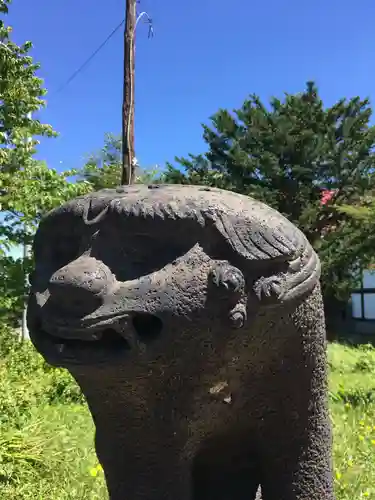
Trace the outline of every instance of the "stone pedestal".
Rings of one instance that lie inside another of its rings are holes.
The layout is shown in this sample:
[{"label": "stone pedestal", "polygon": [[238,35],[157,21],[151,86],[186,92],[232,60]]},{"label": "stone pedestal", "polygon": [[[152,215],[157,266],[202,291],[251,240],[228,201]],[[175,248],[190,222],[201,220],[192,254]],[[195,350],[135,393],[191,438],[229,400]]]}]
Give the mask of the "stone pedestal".
[{"label": "stone pedestal", "polygon": [[332,500],[331,437],[327,409],[325,325],[319,281],[320,262],[303,234],[279,213],[250,198],[217,189],[189,186],[133,186],[97,192],[70,202],[48,214],[41,223],[35,239],[36,264],[28,310],[28,324],[33,344],[51,364],[65,367],[72,373],[86,396],[96,427],[96,450],[105,473],[111,500],[254,500],[260,483],[264,500]]}]

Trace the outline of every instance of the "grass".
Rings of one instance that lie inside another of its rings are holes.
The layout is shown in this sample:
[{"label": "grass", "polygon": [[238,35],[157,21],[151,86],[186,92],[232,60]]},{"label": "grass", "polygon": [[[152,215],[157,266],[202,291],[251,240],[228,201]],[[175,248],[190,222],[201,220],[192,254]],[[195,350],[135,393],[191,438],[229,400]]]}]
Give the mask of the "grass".
[{"label": "grass", "polygon": [[9,336],[9,332],[1,332],[0,341],[0,499],[5,500],[102,500],[108,499],[102,471],[98,464],[94,449],[94,427],[83,397],[74,381],[67,372],[50,368],[34,350],[30,344],[16,345]]},{"label": "grass", "polygon": [[355,348],[331,344],[328,351],[330,374],[330,403],[334,437],[334,452],[335,484],[337,500],[370,499],[375,499],[375,349],[370,346]]},{"label": "grass", "polygon": [[0,445],[0,497],[5,500],[9,499],[32,500],[102,500],[108,498],[102,471],[97,469],[97,461],[93,447],[93,427],[89,413],[86,406],[74,404],[59,404],[50,406],[38,406],[29,416],[29,423],[20,430],[14,427],[1,434]]},{"label": "grass", "polygon": [[[49,368],[30,345],[15,344],[7,331],[0,331],[0,499],[8,500],[108,500],[103,474],[96,457],[93,445],[94,430],[90,415],[84,400],[74,381],[66,372]],[[375,499],[375,349],[369,346],[354,348],[333,344],[329,348],[330,394],[331,417],[334,431],[334,453],[336,500]]]}]

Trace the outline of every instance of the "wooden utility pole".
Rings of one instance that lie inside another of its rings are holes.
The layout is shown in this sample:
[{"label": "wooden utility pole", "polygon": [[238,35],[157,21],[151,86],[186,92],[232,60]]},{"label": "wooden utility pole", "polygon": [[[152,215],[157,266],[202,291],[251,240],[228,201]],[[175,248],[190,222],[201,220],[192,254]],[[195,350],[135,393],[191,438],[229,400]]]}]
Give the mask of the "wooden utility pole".
[{"label": "wooden utility pole", "polygon": [[124,76],[123,95],[122,118],[122,171],[121,184],[124,185],[132,184],[134,181],[134,160],[135,156],[134,137],[134,113],[135,109],[134,90],[135,62],[135,39],[136,17],[136,0],[126,0],[126,19],[124,35]]}]

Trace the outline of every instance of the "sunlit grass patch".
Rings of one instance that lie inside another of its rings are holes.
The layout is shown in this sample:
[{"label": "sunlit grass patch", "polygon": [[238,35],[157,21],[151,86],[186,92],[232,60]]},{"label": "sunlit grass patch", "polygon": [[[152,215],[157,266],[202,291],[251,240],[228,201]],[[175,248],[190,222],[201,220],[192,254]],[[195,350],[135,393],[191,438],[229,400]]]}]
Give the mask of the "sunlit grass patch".
[{"label": "sunlit grass patch", "polygon": [[[79,389],[68,372],[47,367],[40,357],[30,345],[19,347],[19,343],[15,348],[8,349],[6,354],[0,352],[0,499],[8,500],[108,500],[103,471],[94,451],[94,427],[87,407]],[[357,348],[347,347],[337,344],[331,344],[328,349],[329,367],[329,390],[330,410],[334,436],[334,471],[337,500],[375,499],[375,349],[368,346]]]}]

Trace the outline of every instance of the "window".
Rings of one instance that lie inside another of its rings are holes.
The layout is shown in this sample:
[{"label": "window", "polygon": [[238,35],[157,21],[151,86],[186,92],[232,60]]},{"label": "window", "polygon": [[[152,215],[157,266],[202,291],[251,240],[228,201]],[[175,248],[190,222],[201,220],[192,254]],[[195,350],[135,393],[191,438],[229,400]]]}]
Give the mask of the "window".
[{"label": "window", "polygon": [[363,313],[364,319],[371,320],[375,320],[375,293],[364,294],[364,315]]},{"label": "window", "polygon": [[363,271],[362,282],[362,288],[365,289],[374,289],[375,292],[375,270],[371,269],[370,269],[368,270]]},{"label": "window", "polygon": [[374,321],[375,319],[375,268],[371,268],[362,272],[361,287],[353,292],[351,296],[352,313],[352,317],[356,319]]},{"label": "window", "polygon": [[362,319],[363,314],[362,311],[362,301],[361,294],[359,293],[354,293],[351,295],[352,311],[352,317],[358,319]]}]

